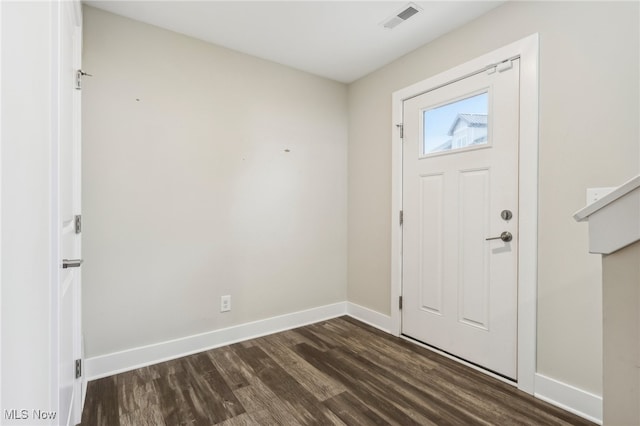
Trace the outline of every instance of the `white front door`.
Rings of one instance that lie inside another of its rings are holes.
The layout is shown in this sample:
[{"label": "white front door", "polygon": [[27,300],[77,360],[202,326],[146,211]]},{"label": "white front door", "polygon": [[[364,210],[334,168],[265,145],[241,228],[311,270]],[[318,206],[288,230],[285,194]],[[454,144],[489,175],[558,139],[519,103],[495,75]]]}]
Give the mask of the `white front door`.
[{"label": "white front door", "polygon": [[402,333],[444,351],[512,379],[517,379],[517,337],[518,181],[519,60],[515,59],[404,101],[403,108],[404,133],[403,142],[403,286]]},{"label": "white front door", "polygon": [[57,213],[58,251],[58,259],[57,300],[52,304],[58,308],[54,313],[54,323],[58,326],[57,337],[57,386],[58,424],[77,424],[80,420],[82,393],[82,380],[76,377],[75,360],[81,359],[81,289],[80,285],[81,273],[81,245],[80,228],[76,218],[81,215],[80,188],[81,155],[80,146],[80,91],[75,88],[76,71],[80,68],[81,42],[81,28],[79,2],[58,2],[56,19],[59,30],[58,51],[57,99],[58,147],[57,177],[58,185],[57,195],[58,205]]}]

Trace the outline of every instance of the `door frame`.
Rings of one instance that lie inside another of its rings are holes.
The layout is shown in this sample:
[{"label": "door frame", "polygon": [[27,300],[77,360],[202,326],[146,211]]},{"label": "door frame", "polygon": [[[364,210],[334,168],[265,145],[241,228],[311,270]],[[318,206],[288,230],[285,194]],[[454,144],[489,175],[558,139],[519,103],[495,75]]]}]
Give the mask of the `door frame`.
[{"label": "door frame", "polygon": [[[77,286],[74,296],[74,304],[76,308],[74,312],[74,357],[81,361],[81,375],[74,385],[73,413],[75,424],[80,424],[86,394],[87,380],[85,372],[85,367],[82,320],[82,269],[78,270]],[[77,178],[74,182],[74,187],[76,207],[76,214],[82,215],[82,138],[82,91],[76,89],[74,93],[72,130],[75,141],[73,155]],[[82,4],[78,1],[74,1],[73,6],[75,20],[73,53],[74,69],[82,70],[83,23]],[[79,253],[82,253],[82,233],[76,243],[76,247]]]},{"label": "door frame", "polygon": [[[4,142],[1,135],[3,127],[2,118],[2,99],[0,96],[0,320],[2,317],[2,261],[3,257],[2,254],[2,222],[1,218],[4,211],[2,207],[2,149]],[[1,326],[0,328],[0,377],[4,377],[2,374],[2,337]],[[0,51],[0,94],[3,93],[2,88],[2,55]],[[2,395],[2,386],[0,386],[0,413],[4,413],[4,409]],[[3,9],[3,2],[0,0],[0,26],[2,25]],[[0,31],[0,46],[2,46],[2,31]]]},{"label": "door frame", "polygon": [[[51,328],[50,341],[51,352],[50,361],[50,384],[51,406],[59,415],[60,411],[59,389],[61,385],[60,360],[60,327],[62,283],[60,279],[60,270],[62,263],[60,209],[61,192],[60,181],[60,154],[62,143],[59,124],[65,119],[71,123],[71,131],[74,138],[72,152],[75,173],[80,177],[81,163],[81,107],[79,93],[73,93],[71,116],[63,115],[60,107],[61,91],[65,86],[61,83],[63,78],[71,79],[73,75],[61,73],[65,66],[62,62],[62,31],[64,8],[68,8],[73,20],[73,32],[74,36],[71,59],[74,63],[72,69],[80,69],[82,40],[82,7],[79,0],[72,0],[68,2],[51,2],[51,9],[51,93],[51,157],[50,180],[51,184],[50,215],[50,254],[51,258],[50,267],[51,285],[50,302]],[[74,380],[69,417],[56,419],[61,424],[80,424],[86,380],[84,373]],[[80,359],[82,368],[84,363],[81,345],[82,334],[81,319],[81,296],[79,283],[73,297],[74,312],[72,313],[73,323],[73,359]],[[75,181],[73,190],[76,194],[75,201],[81,203],[80,182]]]},{"label": "door frame", "polygon": [[537,269],[538,185],[538,102],[539,37],[536,33],[393,93],[392,98],[392,183],[391,226],[391,334],[401,336],[401,312],[398,301],[402,293],[402,227],[399,220],[399,213],[403,207],[402,166],[402,139],[397,127],[403,123],[403,101],[461,79],[487,67],[501,62],[508,58],[520,57],[520,96],[519,100],[520,116],[519,141],[519,223],[518,227],[519,241],[518,266],[517,387],[523,391],[533,395],[536,365],[537,283]]}]

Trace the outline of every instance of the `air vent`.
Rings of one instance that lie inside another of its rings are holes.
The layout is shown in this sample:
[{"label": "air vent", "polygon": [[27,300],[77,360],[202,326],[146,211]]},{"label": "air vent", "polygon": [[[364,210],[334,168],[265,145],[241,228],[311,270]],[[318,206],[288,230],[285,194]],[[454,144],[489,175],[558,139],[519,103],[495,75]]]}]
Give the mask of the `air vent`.
[{"label": "air vent", "polygon": [[422,8],[413,3],[409,3],[398,12],[391,17],[382,22],[383,27],[388,29],[392,29],[416,14],[422,10]]}]

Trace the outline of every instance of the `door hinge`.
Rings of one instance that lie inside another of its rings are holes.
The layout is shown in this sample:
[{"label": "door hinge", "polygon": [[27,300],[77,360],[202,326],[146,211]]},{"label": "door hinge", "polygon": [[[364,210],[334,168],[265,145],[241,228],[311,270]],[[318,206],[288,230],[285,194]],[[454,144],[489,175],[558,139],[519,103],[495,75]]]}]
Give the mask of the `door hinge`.
[{"label": "door hinge", "polygon": [[91,77],[92,75],[87,73],[80,69],[76,71],[75,85],[75,89],[78,90],[82,90],[82,77],[86,75],[87,76]]},{"label": "door hinge", "polygon": [[82,363],[81,359],[76,359],[75,362],[75,377],[76,379],[81,377],[82,375]]},{"label": "door hinge", "polygon": [[399,309],[401,310],[403,307],[403,297],[401,296],[399,296]]},{"label": "door hinge", "polygon": [[75,232],[76,234],[80,234],[82,231],[82,222],[81,215],[76,215],[74,219],[75,225]]},{"label": "door hinge", "polygon": [[403,137],[403,124],[397,124],[396,127],[399,129],[400,135],[401,140]]},{"label": "door hinge", "polygon": [[400,210],[399,215],[399,225],[402,226],[403,224],[403,210]]},{"label": "door hinge", "polygon": [[497,71],[499,72],[503,72],[509,70],[513,68],[513,61],[511,60],[506,60],[498,64],[497,65]]}]

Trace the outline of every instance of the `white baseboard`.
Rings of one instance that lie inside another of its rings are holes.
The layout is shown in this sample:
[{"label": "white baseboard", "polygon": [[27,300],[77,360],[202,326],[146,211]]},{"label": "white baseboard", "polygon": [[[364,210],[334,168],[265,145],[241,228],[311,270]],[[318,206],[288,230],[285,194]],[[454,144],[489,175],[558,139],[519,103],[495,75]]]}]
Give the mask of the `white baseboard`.
[{"label": "white baseboard", "polygon": [[391,317],[372,310],[368,308],[347,301],[347,314],[358,320],[381,330],[387,333],[391,333]]},{"label": "white baseboard", "polygon": [[166,361],[195,353],[286,330],[344,315],[347,313],[347,302],[337,303],[292,313],[222,329],[117,352],[85,359],[85,369],[87,380],[92,380]]},{"label": "white baseboard", "polygon": [[602,425],[603,411],[603,401],[602,397],[585,391],[575,387],[540,374],[536,372],[535,379],[535,390],[534,395],[538,398],[558,407],[598,424]]}]

